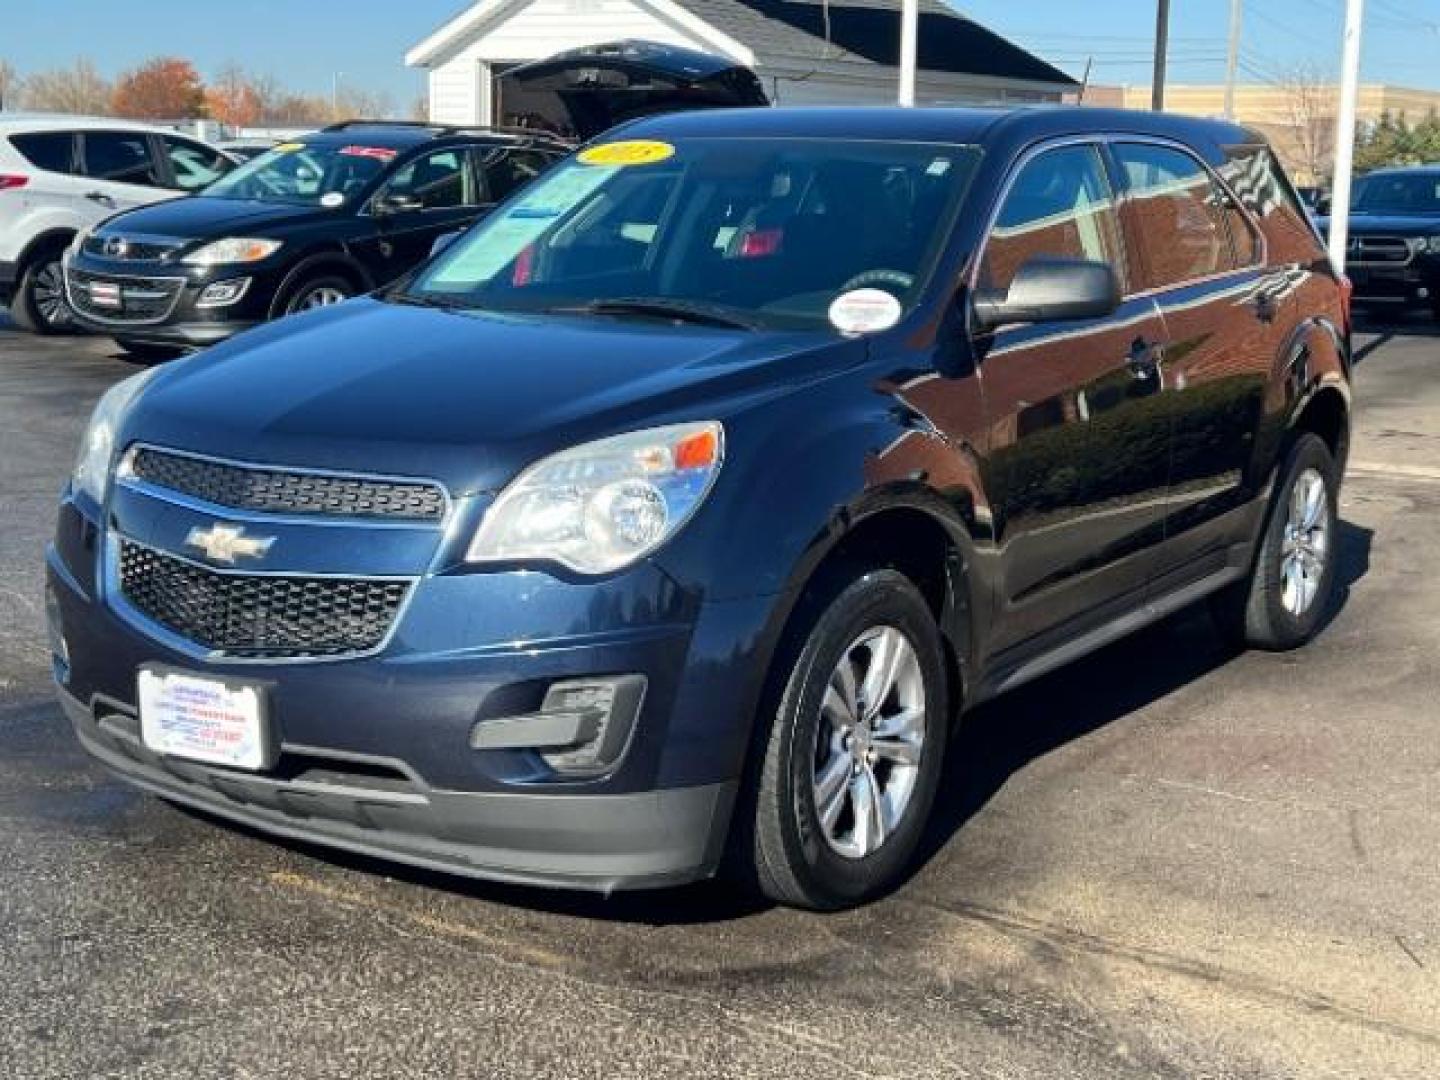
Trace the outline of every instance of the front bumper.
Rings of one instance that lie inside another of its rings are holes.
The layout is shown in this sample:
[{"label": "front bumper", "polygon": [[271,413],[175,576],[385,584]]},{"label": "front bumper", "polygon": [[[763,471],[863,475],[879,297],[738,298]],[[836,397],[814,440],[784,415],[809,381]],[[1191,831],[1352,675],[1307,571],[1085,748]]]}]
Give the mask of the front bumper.
[{"label": "front bumper", "polygon": [[1405,264],[1388,265],[1381,263],[1352,264],[1346,268],[1353,287],[1353,297],[1356,302],[1411,307],[1425,306],[1435,303],[1440,296],[1440,261],[1423,256]]},{"label": "front bumper", "polygon": [[[53,663],[62,699],[84,747],[115,773],[142,788],[269,832],[470,876],[608,891],[697,880],[712,875],[721,856],[764,667],[761,644],[775,597],[698,604],[653,565],[597,582],[565,582],[537,572],[429,573],[422,577],[384,648],[365,656],[306,662],[210,660],[139,624],[108,591],[107,543],[94,512],[82,509],[73,494],[62,502],[55,540],[47,553]],[[136,672],[144,663],[267,683],[280,758],[273,769],[252,773],[163,756],[143,746],[136,716]],[[553,682],[626,673],[643,675],[648,685],[622,758],[612,772],[595,779],[566,778],[546,769],[540,755],[526,749],[473,749],[477,723],[530,711]],[[164,514],[188,529],[192,510],[173,507]],[[110,520],[136,521],[112,502]],[[384,556],[367,542],[367,558]]]}]

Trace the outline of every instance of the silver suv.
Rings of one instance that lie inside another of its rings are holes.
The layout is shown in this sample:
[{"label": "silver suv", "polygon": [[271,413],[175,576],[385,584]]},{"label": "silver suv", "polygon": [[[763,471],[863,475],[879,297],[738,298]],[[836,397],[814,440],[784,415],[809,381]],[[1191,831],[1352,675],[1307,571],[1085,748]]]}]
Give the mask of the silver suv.
[{"label": "silver suv", "polygon": [[171,131],[129,121],[60,116],[0,117],[0,303],[7,303],[18,326],[44,335],[70,329],[70,316],[64,300],[62,258],[70,242],[116,212],[167,199],[205,187],[235,165],[233,158],[207,144]]}]

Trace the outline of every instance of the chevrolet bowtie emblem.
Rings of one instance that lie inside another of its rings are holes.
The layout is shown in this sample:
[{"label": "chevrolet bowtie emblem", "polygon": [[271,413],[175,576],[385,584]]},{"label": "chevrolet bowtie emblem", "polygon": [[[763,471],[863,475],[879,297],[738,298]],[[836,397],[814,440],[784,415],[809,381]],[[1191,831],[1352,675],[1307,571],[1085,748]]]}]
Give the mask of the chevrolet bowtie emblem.
[{"label": "chevrolet bowtie emblem", "polygon": [[245,535],[243,526],[233,526],[216,523],[206,529],[192,528],[186,538],[186,545],[201,550],[211,561],[234,564],[238,558],[262,558],[274,543],[275,537],[254,537]]}]

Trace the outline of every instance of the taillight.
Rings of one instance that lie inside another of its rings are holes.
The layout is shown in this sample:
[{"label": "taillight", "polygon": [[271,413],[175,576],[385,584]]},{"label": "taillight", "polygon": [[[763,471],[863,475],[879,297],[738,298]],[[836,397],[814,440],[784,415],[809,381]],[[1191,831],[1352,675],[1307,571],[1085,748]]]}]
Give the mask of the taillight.
[{"label": "taillight", "polygon": [[751,232],[744,236],[741,242],[738,253],[740,258],[761,258],[775,255],[782,247],[784,234],[783,230],[778,228]]},{"label": "taillight", "polygon": [[28,182],[29,177],[24,175],[16,174],[0,174],[0,191],[24,187]]}]

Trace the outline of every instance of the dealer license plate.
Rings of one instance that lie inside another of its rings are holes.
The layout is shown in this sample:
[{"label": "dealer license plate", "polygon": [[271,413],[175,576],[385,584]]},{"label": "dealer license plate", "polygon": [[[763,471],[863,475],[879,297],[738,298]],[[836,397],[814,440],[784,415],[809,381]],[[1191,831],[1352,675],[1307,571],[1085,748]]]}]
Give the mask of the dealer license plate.
[{"label": "dealer license plate", "polygon": [[170,756],[252,770],[260,769],[270,763],[270,746],[261,687],[196,676],[171,670],[146,667],[138,672],[138,698],[143,742],[148,748]]}]

